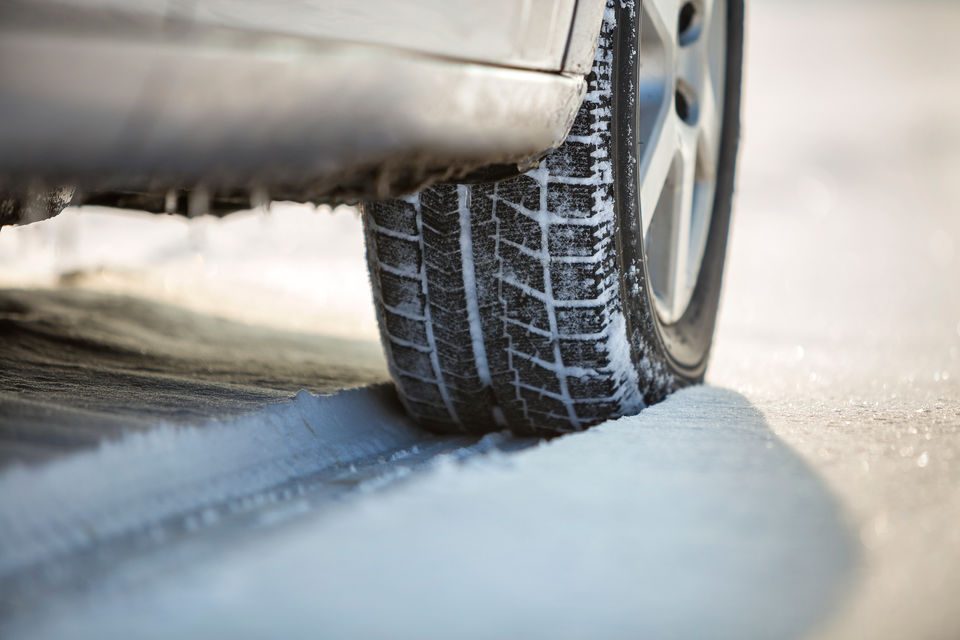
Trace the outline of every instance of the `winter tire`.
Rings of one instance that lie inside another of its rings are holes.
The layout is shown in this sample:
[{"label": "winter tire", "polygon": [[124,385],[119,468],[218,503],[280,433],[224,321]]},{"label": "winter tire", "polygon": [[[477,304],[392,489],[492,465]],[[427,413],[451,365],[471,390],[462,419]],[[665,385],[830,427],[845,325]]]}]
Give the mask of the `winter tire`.
[{"label": "winter tire", "polygon": [[609,1],[586,97],[566,142],[536,168],[519,177],[493,184],[434,186],[405,199],[365,204],[364,217],[368,261],[383,345],[401,399],[412,417],[434,430],[484,432],[509,428],[520,433],[547,435],[578,430],[613,417],[632,414],[682,386],[703,380],[714,331],[730,216],[738,138],[743,21],[743,0],[643,1],[642,6]]}]

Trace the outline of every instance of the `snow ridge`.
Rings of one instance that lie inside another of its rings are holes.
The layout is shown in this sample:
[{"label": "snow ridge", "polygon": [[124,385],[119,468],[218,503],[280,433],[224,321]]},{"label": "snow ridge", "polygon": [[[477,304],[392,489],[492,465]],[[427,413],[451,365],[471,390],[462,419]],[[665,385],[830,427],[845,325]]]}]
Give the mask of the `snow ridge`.
[{"label": "snow ridge", "polygon": [[0,475],[0,578],[50,558],[69,553],[121,535],[146,530],[170,518],[196,513],[323,472],[422,446],[429,438],[402,415],[387,384],[320,397],[301,390],[291,402],[268,405],[260,412],[192,427],[161,425],[39,467],[12,467]]}]

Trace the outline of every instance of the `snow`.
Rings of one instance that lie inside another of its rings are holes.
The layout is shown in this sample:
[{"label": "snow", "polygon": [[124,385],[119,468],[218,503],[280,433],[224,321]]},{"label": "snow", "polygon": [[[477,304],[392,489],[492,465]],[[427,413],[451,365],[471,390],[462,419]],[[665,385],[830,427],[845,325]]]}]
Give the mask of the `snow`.
[{"label": "snow", "polygon": [[334,468],[400,451],[429,437],[408,422],[385,385],[341,392],[334,396],[320,397],[301,391],[291,402],[268,405],[261,411],[190,427],[160,423],[147,432],[132,433],[117,441],[104,442],[98,449],[77,454],[41,467],[13,467],[0,474],[0,540],[0,578],[27,566],[125,534],[140,531],[171,518],[251,495]]},{"label": "snow", "polygon": [[[69,638],[200,636],[209,631],[225,637],[355,638],[384,636],[442,638],[535,637],[676,638],[757,638],[792,637],[823,616],[845,582],[853,546],[834,501],[818,476],[770,432],[761,414],[739,393],[709,387],[686,390],[639,415],[513,453],[496,453],[456,462],[448,458],[402,484],[346,503],[334,514],[304,517],[268,537],[230,546],[169,573],[169,556],[138,568],[135,590],[122,579],[59,602],[44,615],[13,621],[4,637]],[[167,437],[166,457],[193,446],[189,439]],[[339,406],[363,411],[356,392]],[[136,462],[163,467],[155,458]]]}]

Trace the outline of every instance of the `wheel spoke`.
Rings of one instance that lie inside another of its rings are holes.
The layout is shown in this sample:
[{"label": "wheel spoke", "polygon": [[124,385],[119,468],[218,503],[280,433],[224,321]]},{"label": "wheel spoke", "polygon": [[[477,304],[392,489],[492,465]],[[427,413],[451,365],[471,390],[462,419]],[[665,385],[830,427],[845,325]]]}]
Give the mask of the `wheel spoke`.
[{"label": "wheel spoke", "polygon": [[677,18],[680,7],[680,0],[642,0],[643,19],[651,21],[665,42],[676,42],[677,36]]},{"label": "wheel spoke", "polygon": [[693,131],[688,131],[682,137],[680,152],[679,174],[677,178],[677,196],[672,227],[671,250],[669,289],[665,301],[668,321],[676,320],[682,313],[689,299],[688,294],[689,283],[688,268],[694,193],[697,169],[697,151]]},{"label": "wheel spoke", "polygon": [[701,0],[701,10],[703,18],[703,24],[707,25],[708,29],[714,22],[715,17],[714,13],[717,2],[714,0]]},{"label": "wheel spoke", "polygon": [[703,179],[713,180],[716,174],[716,165],[718,160],[721,129],[720,116],[714,91],[710,82],[705,82],[700,92],[700,98],[697,128],[700,133],[700,139],[703,149],[700,161],[701,175]]},{"label": "wheel spoke", "polygon": [[654,212],[660,199],[675,156],[680,134],[678,119],[670,102],[661,114],[659,126],[652,137],[652,148],[641,148],[641,156],[639,174],[640,185],[639,196],[642,236],[646,240]]},{"label": "wheel spoke", "polygon": [[[701,116],[700,127],[705,148],[704,159],[708,161],[709,168],[714,169],[718,160],[722,125],[722,115],[723,109],[722,98],[725,84],[726,44],[726,26],[725,3],[710,0],[705,18],[707,22],[705,31],[698,46],[703,57],[703,77],[700,90]],[[710,171],[711,179],[714,172]]]},{"label": "wheel spoke", "polygon": [[722,95],[725,84],[726,50],[727,43],[726,22],[726,2],[711,0],[705,31],[702,38],[707,72],[715,95]]}]

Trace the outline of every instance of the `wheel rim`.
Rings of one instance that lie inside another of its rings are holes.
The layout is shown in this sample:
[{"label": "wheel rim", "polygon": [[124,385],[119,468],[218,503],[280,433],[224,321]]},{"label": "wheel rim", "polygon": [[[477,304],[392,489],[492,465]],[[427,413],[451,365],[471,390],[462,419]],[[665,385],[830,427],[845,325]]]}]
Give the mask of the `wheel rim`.
[{"label": "wheel rim", "polygon": [[642,235],[648,276],[655,310],[663,324],[672,324],[679,320],[689,306],[701,268],[712,216],[719,160],[725,86],[726,28],[726,0],[642,0],[640,35],[641,46],[638,85],[638,188]]}]

